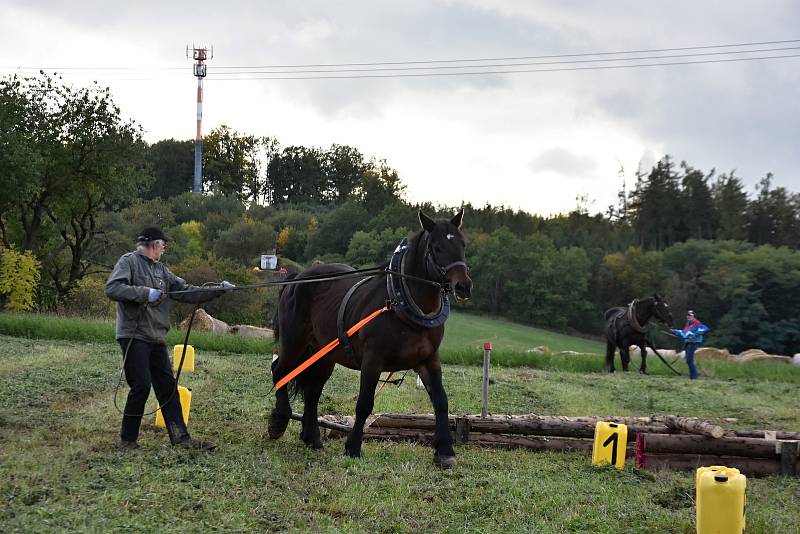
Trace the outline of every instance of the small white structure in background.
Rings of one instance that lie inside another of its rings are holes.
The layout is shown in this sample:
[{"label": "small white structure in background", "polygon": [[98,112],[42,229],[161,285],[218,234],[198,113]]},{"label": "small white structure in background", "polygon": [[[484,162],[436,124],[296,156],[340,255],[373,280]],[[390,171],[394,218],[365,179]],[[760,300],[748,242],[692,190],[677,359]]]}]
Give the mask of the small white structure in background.
[{"label": "small white structure in background", "polygon": [[800,366],[800,353],[798,353],[793,355],[791,363],[792,363],[792,365]]},{"label": "small white structure in background", "polygon": [[262,254],[260,257],[260,270],[275,270],[277,267],[277,259],[278,261],[277,255],[271,254]]}]

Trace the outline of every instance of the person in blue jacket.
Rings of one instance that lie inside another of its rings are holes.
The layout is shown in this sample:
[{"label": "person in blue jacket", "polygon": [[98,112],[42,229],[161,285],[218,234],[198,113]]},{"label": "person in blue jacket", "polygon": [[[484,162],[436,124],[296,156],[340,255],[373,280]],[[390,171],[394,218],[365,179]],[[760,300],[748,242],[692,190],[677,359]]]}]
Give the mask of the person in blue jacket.
[{"label": "person in blue jacket", "polygon": [[683,340],[686,362],[689,369],[689,374],[691,379],[696,379],[698,376],[698,372],[694,362],[694,354],[696,349],[703,341],[703,335],[707,333],[709,329],[706,325],[697,320],[693,310],[687,311],[687,321],[682,330],[675,329],[671,332]]}]

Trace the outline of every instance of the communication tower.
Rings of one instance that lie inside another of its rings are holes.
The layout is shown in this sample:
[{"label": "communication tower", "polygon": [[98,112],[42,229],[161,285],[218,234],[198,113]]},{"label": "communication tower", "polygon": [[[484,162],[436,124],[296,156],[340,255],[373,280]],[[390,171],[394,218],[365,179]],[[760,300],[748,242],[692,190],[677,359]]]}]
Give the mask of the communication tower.
[{"label": "communication tower", "polygon": [[[209,48],[205,47],[196,47],[192,44],[192,59],[196,62],[193,66],[193,73],[197,80],[197,123],[196,127],[194,173],[193,192],[202,193],[202,169],[201,165],[202,157],[202,113],[203,91],[203,79],[206,75],[207,71],[206,61],[213,59],[213,47]],[[187,59],[189,56],[189,46],[187,45],[186,51]]]}]

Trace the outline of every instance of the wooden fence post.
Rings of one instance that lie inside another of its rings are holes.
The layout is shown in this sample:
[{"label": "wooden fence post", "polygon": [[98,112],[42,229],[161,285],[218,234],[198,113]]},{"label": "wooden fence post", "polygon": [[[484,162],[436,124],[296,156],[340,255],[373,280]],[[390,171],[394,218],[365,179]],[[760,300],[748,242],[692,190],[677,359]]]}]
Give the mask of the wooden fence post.
[{"label": "wooden fence post", "polygon": [[483,370],[482,399],[482,405],[481,416],[484,418],[488,417],[488,413],[489,409],[488,404],[489,371],[490,361],[490,356],[492,348],[492,344],[487,342],[488,343],[484,343]]}]

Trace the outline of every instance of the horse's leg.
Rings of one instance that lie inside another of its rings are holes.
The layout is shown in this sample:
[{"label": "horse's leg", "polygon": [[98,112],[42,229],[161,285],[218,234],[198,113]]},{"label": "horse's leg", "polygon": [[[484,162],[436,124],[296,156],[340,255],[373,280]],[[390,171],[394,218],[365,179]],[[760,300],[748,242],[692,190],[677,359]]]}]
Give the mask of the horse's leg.
[{"label": "horse's leg", "polygon": [[[271,413],[268,425],[268,434],[271,439],[277,439],[281,437],[285,431],[287,427],[292,413],[287,385],[276,391],[275,395],[276,399],[276,403]],[[282,364],[282,358],[279,358],[272,367],[273,386],[291,370],[285,368]]]},{"label": "horse's leg", "polygon": [[624,345],[620,347],[620,351],[622,363],[622,367],[624,372],[629,372],[630,355],[629,351],[630,347]]},{"label": "horse's leg", "polygon": [[[307,352],[309,347],[309,334],[303,325],[294,325],[286,326],[282,323],[280,327],[281,336],[280,341],[281,348],[279,358],[272,364],[272,376],[274,385],[301,363],[303,357],[308,356]],[[272,411],[268,425],[268,433],[270,438],[277,439],[283,435],[289,423],[292,413],[289,395],[289,383],[275,392],[276,404]]]},{"label": "horse's leg", "polygon": [[360,387],[358,399],[356,405],[356,415],[354,425],[348,436],[345,446],[346,454],[351,457],[360,457],[363,434],[363,428],[366,421],[373,409],[375,392],[377,384],[380,378],[381,371],[380,366],[373,362],[375,358],[368,353],[363,356],[360,378]]},{"label": "horse's leg", "polygon": [[314,449],[321,449],[322,445],[319,428],[318,417],[318,402],[325,384],[332,374],[335,364],[332,360],[326,358],[313,365],[304,372],[308,374],[302,378],[303,387],[304,407],[302,426],[301,438],[308,447]]},{"label": "horse's leg", "polygon": [[614,358],[616,350],[616,345],[610,341],[607,341],[606,362],[606,369],[610,374],[615,372],[614,362]]},{"label": "horse's leg", "polygon": [[435,417],[435,434],[434,445],[435,449],[434,462],[441,467],[449,468],[456,464],[455,452],[453,448],[449,425],[448,399],[443,386],[441,366],[438,352],[424,364],[416,369],[428,392],[433,406]]},{"label": "horse's leg", "polygon": [[647,366],[646,361],[647,353],[645,343],[641,344],[643,345],[639,345],[639,347],[641,351],[641,356],[642,360],[641,362],[640,373],[645,374],[647,374]]}]

